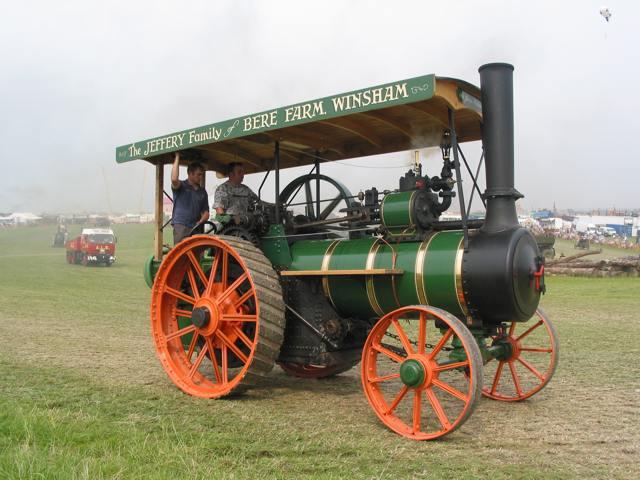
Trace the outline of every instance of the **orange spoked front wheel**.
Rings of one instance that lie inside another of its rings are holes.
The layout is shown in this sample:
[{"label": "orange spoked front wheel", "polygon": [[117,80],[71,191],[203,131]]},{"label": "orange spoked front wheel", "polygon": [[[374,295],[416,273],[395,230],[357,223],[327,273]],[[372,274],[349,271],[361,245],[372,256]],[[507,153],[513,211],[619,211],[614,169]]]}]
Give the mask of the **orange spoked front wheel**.
[{"label": "orange spoked front wheel", "polygon": [[550,320],[541,309],[537,309],[536,314],[530,322],[522,323],[512,322],[501,327],[496,335],[492,336],[492,346],[502,347],[505,353],[489,361],[485,366],[485,386],[483,390],[483,395],[496,400],[505,401],[521,401],[534,395],[547,385],[555,371],[559,356],[559,344],[557,332]]},{"label": "orange spoked front wheel", "polygon": [[456,317],[438,308],[423,306],[402,307],[382,317],[373,328],[365,343],[362,360],[362,381],[365,394],[374,411],[383,423],[398,434],[417,440],[431,440],[447,435],[464,423],[471,413],[480,394],[482,386],[482,363],[479,348],[471,333]]},{"label": "orange spoked front wheel", "polygon": [[283,339],[284,309],[281,289],[277,275],[264,255],[250,243],[235,237],[197,235],[184,240],[174,247],[165,257],[157,273],[152,290],[151,313],[151,327],[157,354],[166,373],[179,388],[191,395],[207,398],[215,398],[242,391],[252,386],[272,369]]}]

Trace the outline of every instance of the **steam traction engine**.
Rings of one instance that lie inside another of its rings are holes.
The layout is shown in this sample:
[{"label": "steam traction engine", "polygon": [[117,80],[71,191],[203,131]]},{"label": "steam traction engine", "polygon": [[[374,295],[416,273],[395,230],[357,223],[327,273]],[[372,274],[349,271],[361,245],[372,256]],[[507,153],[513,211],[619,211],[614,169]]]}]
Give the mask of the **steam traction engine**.
[{"label": "steam traction engine", "polygon": [[[237,120],[202,128],[229,133],[226,137],[189,146],[187,152],[218,172],[237,156],[245,159],[249,171],[275,171],[276,203],[258,203],[248,213],[217,224],[217,234],[192,236],[179,243],[162,258],[160,221],[155,254],[146,264],[146,275],[152,290],[151,313],[152,332],[159,359],[174,384],[191,395],[214,399],[246,390],[261,381],[276,363],[293,376],[319,378],[341,373],[360,363],[363,389],[372,409],[384,424],[401,435],[418,440],[438,438],[456,429],[467,419],[481,395],[506,402],[524,400],[542,389],[553,375],[559,355],[556,330],[537,305],[544,288],[544,261],[531,234],[518,225],[514,201],[521,196],[514,187],[512,66],[493,63],[480,68],[481,90],[460,80],[428,76],[310,102],[320,118],[302,118],[287,124],[286,119],[302,104],[268,112],[273,125],[260,123],[249,132],[234,131]],[[380,192],[374,187],[354,197],[340,182],[319,173],[322,162],[435,145],[442,149],[443,165],[438,177],[425,175],[418,163],[401,178],[397,190]],[[461,185],[461,164],[468,166],[459,143],[481,139],[486,166],[485,219],[470,220]],[[279,190],[280,168],[314,163],[313,171]],[[170,148],[154,156],[144,158],[157,164],[160,203],[162,195],[162,166],[170,161]],[[446,221],[439,219],[457,197],[462,214],[460,220]],[[143,143],[118,148],[118,161],[127,161]],[[351,111],[339,110],[336,97],[354,102]],[[334,192],[325,200],[321,198],[328,189]]]}]

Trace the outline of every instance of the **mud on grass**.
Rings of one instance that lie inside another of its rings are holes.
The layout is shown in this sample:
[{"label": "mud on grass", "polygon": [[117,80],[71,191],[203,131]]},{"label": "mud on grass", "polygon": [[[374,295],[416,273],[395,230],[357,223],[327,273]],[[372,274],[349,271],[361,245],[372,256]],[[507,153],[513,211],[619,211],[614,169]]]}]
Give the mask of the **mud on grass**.
[{"label": "mud on grass", "polygon": [[0,230],[0,284],[0,478],[325,478],[638,478],[640,449],[640,368],[637,361],[640,342],[640,280],[635,278],[603,279],[550,278],[543,306],[558,328],[561,344],[560,366],[548,387],[528,401],[511,405],[483,399],[464,426],[442,441],[415,443],[393,434],[379,422],[363,396],[357,368],[335,378],[320,381],[292,379],[276,367],[264,386],[236,399],[209,401],[186,397],[171,384],[157,362],[149,333],[148,309],[149,291],[142,280],[141,265],[151,250],[151,232],[147,226],[122,226],[118,232],[118,260],[111,269],[66,265],[63,250],[49,247],[54,229]]}]

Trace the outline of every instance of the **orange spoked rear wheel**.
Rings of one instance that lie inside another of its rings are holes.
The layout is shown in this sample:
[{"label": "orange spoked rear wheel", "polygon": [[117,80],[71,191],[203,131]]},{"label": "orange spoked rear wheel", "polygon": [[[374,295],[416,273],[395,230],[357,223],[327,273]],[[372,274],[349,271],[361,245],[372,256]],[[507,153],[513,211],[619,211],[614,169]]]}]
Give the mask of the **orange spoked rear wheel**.
[{"label": "orange spoked rear wheel", "polygon": [[185,392],[198,397],[217,398],[233,393],[239,393],[254,385],[272,369],[283,339],[284,309],[281,289],[277,275],[264,255],[250,243],[235,237],[197,235],[182,241],[166,255],[157,273],[152,290],[151,313],[151,327],[157,354],[164,369],[172,381]]},{"label": "orange spoked rear wheel", "polygon": [[463,424],[472,412],[482,388],[482,363],[479,348],[471,333],[456,317],[438,308],[423,306],[402,307],[386,315],[379,320],[370,333],[365,343],[362,360],[362,383],[367,399],[380,420],[388,427],[400,435],[417,440],[431,440],[447,435]]},{"label": "orange spoked rear wheel", "polygon": [[508,346],[506,355],[490,360],[485,366],[485,386],[483,390],[483,395],[496,400],[505,401],[519,401],[529,398],[546,386],[551,379],[555,371],[559,356],[559,344],[557,332],[550,320],[541,309],[537,309],[536,314],[529,322],[524,323],[514,322],[502,326],[496,335],[492,336],[492,345],[506,344]]}]

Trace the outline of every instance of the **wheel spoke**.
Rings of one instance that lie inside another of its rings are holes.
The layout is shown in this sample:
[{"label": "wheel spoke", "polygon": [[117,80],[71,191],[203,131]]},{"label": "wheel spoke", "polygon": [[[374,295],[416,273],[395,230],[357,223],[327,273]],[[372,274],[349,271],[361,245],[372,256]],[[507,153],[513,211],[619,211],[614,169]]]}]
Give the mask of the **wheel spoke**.
[{"label": "wheel spoke", "polygon": [[380,377],[375,377],[368,379],[369,384],[370,383],[378,383],[387,381],[392,380],[397,378],[401,378],[399,373],[394,373],[396,374],[392,374]]},{"label": "wheel spoke", "polygon": [[516,322],[512,322],[509,329],[509,336],[512,337],[513,337],[515,330],[516,326]]},{"label": "wheel spoke", "polygon": [[222,321],[235,322],[249,322],[253,323],[258,320],[257,315],[253,314],[246,315],[240,314],[224,314],[220,317]]},{"label": "wheel spoke", "polygon": [[255,293],[253,289],[249,289],[237,300],[236,300],[234,304],[234,308],[237,309],[243,305],[249,298],[253,297]]},{"label": "wheel spoke", "polygon": [[428,357],[430,361],[431,360],[434,359],[444,346],[453,334],[453,329],[449,328],[445,333],[429,355]]},{"label": "wheel spoke", "polygon": [[[246,272],[245,272],[233,282],[228,288],[224,289],[222,293],[217,297],[216,301],[220,304],[236,289],[246,280],[249,278]],[[224,272],[224,267],[223,270]]]},{"label": "wheel spoke", "polygon": [[494,394],[498,386],[499,382],[501,378],[502,372],[505,362],[506,361],[499,361],[499,364],[496,370],[496,371],[492,385],[491,390],[491,394]]},{"label": "wheel spoke", "polygon": [[188,378],[193,378],[194,375],[196,371],[197,371],[206,355],[207,350],[206,343],[205,345],[200,352],[196,359],[196,361],[192,366],[188,374]]},{"label": "wheel spoke", "polygon": [[325,220],[333,211],[338,205],[342,199],[342,195],[343,194],[339,193],[338,194],[320,214],[320,219],[318,220]]},{"label": "wheel spoke", "polygon": [[196,300],[192,297],[171,287],[165,285],[164,292],[191,304],[195,304]]},{"label": "wheel spoke", "polygon": [[200,295],[196,280],[193,272],[191,269],[187,269],[187,274],[190,286],[195,299],[198,300],[200,297]]},{"label": "wheel spoke", "polygon": [[433,384],[442,390],[459,399],[466,402],[468,400],[468,396],[458,390],[450,385],[436,378],[433,379]]},{"label": "wheel spoke", "polygon": [[204,295],[207,297],[211,297],[213,293],[212,290],[215,283],[215,277],[220,260],[221,254],[221,250],[217,249],[212,262],[211,269],[209,273],[209,280],[206,287]]},{"label": "wheel spoke", "polygon": [[228,350],[226,344],[223,344],[222,349],[222,378],[223,383],[228,383]]},{"label": "wheel spoke", "polygon": [[378,352],[388,357],[392,360],[398,363],[402,363],[404,360],[404,358],[397,354],[378,344],[378,345],[375,344],[371,347]]},{"label": "wheel spoke", "polygon": [[190,325],[170,334],[166,336],[166,339],[167,343],[174,339],[195,331],[196,329],[195,325]]},{"label": "wheel spoke", "polygon": [[523,394],[521,386],[519,377],[516,372],[514,363],[512,361],[508,363],[511,374],[516,390],[518,397],[521,397]]},{"label": "wheel spoke", "polygon": [[241,341],[251,350],[252,350],[254,346],[254,342],[236,325],[235,324],[233,330]]},{"label": "wheel spoke", "polygon": [[199,338],[199,333],[195,332],[190,343],[187,353],[187,358],[189,362],[190,362],[196,347],[198,336]]},{"label": "wheel spoke", "polygon": [[216,334],[236,356],[246,364],[248,361],[248,357],[228,338],[222,331],[218,330]]},{"label": "wheel spoke", "polygon": [[408,391],[410,389],[405,385],[404,384],[402,388],[394,400],[385,413],[387,415],[393,412],[400,402],[404,397]]},{"label": "wheel spoke", "polygon": [[284,205],[284,208],[288,208],[290,205],[295,199],[300,191],[302,187],[302,183],[300,183],[297,187],[296,191],[293,194],[287,201]]},{"label": "wheel spoke", "polygon": [[421,310],[419,317],[418,345],[418,354],[425,354],[426,336],[426,318],[425,314]]},{"label": "wheel spoke", "polygon": [[413,354],[414,352],[410,342],[404,330],[399,323],[397,319],[392,319],[392,323],[398,335],[405,350],[409,354]]},{"label": "wheel spoke", "polygon": [[445,430],[451,430],[451,424],[447,416],[445,411],[432,388],[428,387],[426,390],[427,396],[431,405],[437,416],[440,423]]},{"label": "wheel spoke", "polygon": [[519,357],[517,360],[526,368],[534,374],[540,381],[544,382],[545,378],[535,367],[525,360]]},{"label": "wheel spoke", "polygon": [[315,220],[314,208],[312,195],[311,190],[310,182],[307,180],[304,184],[306,201],[305,209],[305,213],[311,220]]},{"label": "wheel spoke", "polygon": [[191,318],[192,312],[192,311],[185,310],[181,309],[176,309],[175,314],[176,318],[179,317]]},{"label": "wheel spoke", "polygon": [[206,344],[209,350],[210,356],[217,382],[221,384],[222,378],[217,361],[215,354],[215,350],[212,342],[210,337],[205,337]]},{"label": "wheel spoke", "polygon": [[435,370],[439,372],[448,370],[460,368],[467,367],[470,365],[469,360],[465,360],[465,361],[446,364],[438,364]]},{"label": "wheel spoke", "polygon": [[222,252],[222,269],[221,278],[222,288],[223,292],[225,290],[227,285],[228,269],[228,253],[225,249]]},{"label": "wheel spoke", "polygon": [[554,350],[551,348],[531,347],[521,347],[520,350],[523,351],[533,352],[546,353],[550,353]]},{"label": "wheel spoke", "polygon": [[421,408],[422,390],[418,389],[414,390],[413,407],[413,432],[416,433],[420,431],[421,417]]},{"label": "wheel spoke", "polygon": [[188,251],[187,256],[189,259],[193,268],[199,277],[203,285],[207,286],[208,282],[205,274],[198,260],[195,256],[192,251]]},{"label": "wheel spoke", "polygon": [[541,320],[534,325],[518,337],[517,338],[516,340],[520,341],[521,340],[531,333],[534,330],[543,324],[543,321]]}]

